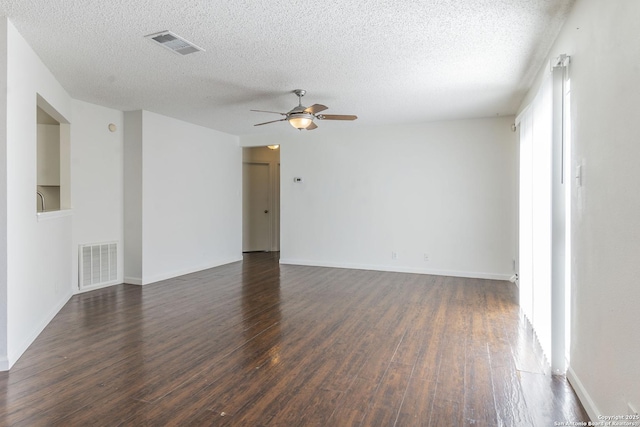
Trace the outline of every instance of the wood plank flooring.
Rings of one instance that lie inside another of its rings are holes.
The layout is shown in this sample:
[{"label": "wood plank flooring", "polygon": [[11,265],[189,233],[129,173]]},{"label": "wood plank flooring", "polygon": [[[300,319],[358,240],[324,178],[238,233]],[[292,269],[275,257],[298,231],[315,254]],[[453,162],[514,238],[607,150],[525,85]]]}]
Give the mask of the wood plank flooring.
[{"label": "wood plank flooring", "polygon": [[549,375],[530,328],[519,313],[515,286],[507,282],[395,273],[279,265],[276,253],[246,254],[244,261],[142,287],[122,285],[74,296],[9,372],[0,373],[0,426],[162,426],[166,425],[299,426],[553,426],[555,421],[588,421],[588,417],[565,379]]}]

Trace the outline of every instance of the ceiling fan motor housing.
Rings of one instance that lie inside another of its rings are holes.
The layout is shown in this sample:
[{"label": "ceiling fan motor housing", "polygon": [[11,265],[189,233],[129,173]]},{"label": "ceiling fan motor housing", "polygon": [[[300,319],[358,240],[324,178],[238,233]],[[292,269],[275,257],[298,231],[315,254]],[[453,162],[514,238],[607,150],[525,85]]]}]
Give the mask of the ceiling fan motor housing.
[{"label": "ceiling fan motor housing", "polygon": [[287,116],[288,119],[306,119],[313,120],[314,116],[312,114],[301,112],[295,112],[293,113],[289,113]]},{"label": "ceiling fan motor housing", "polygon": [[300,105],[299,105],[290,110],[287,114],[287,115],[296,114],[309,114],[304,111],[307,107]]}]

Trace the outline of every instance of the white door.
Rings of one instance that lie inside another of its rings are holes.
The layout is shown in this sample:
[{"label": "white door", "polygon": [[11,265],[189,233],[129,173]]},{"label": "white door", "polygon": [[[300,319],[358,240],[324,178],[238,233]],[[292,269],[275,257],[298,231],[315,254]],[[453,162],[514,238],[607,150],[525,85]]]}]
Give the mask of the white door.
[{"label": "white door", "polygon": [[257,163],[243,163],[243,252],[258,251],[269,251],[271,248],[271,230],[270,175],[269,164]]}]

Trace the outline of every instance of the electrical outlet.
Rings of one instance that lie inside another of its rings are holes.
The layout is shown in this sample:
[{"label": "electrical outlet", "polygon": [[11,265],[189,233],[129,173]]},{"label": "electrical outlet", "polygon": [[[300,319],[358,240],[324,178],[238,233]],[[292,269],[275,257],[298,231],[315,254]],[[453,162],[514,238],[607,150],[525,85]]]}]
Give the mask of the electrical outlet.
[{"label": "electrical outlet", "polygon": [[427,262],[429,261],[429,256],[426,252],[424,255],[424,261]]},{"label": "electrical outlet", "polygon": [[396,260],[397,258],[397,253],[394,251],[392,251],[391,254],[391,258],[392,260]]},{"label": "electrical outlet", "polygon": [[629,401],[628,406],[628,415],[639,415],[638,411]]}]

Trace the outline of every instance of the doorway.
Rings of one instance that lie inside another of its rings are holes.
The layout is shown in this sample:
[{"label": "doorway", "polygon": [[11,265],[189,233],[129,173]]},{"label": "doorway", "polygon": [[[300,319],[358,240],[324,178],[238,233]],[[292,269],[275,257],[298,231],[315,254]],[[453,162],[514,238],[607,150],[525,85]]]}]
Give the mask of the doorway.
[{"label": "doorway", "polygon": [[242,248],[243,252],[264,252],[279,251],[280,247],[280,158],[279,147],[274,148],[262,147],[244,147],[243,152],[243,235]]}]

